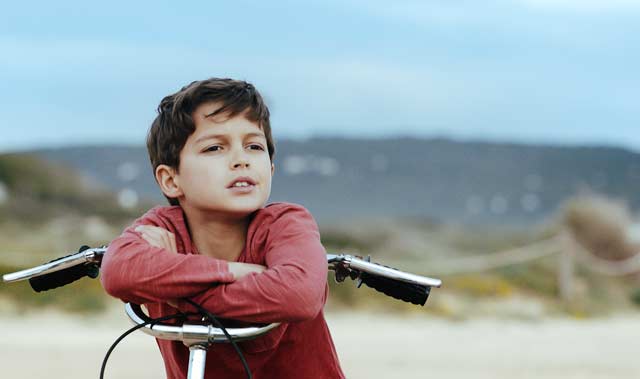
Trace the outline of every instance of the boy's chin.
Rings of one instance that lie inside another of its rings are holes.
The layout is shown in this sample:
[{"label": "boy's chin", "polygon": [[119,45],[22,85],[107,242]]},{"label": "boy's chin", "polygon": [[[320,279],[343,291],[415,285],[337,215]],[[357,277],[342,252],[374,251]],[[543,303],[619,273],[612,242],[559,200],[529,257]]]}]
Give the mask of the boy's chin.
[{"label": "boy's chin", "polygon": [[238,218],[242,218],[247,217],[256,211],[262,208],[264,204],[230,204],[227,206],[222,207],[218,206],[214,206],[207,208],[203,209],[203,211],[225,215],[229,217]]}]

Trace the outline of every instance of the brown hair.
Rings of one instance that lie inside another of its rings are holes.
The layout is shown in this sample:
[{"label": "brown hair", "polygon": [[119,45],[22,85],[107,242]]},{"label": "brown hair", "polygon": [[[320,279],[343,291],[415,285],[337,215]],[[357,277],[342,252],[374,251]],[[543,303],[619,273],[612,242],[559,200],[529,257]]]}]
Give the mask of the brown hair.
[{"label": "brown hair", "polygon": [[[216,78],[212,78],[205,80],[192,82],[177,92],[162,99],[157,110],[158,114],[152,124],[147,136],[147,147],[154,175],[156,168],[163,163],[178,171],[180,162],[180,154],[189,136],[196,130],[192,115],[196,108],[200,105],[207,102],[216,102],[222,105],[211,116],[221,114],[231,118],[241,114],[249,121],[256,122],[265,134],[268,153],[272,161],[275,153],[275,145],[272,137],[269,117],[270,113],[262,97],[253,85],[244,81]],[[171,205],[179,205],[177,199],[167,197]]]}]

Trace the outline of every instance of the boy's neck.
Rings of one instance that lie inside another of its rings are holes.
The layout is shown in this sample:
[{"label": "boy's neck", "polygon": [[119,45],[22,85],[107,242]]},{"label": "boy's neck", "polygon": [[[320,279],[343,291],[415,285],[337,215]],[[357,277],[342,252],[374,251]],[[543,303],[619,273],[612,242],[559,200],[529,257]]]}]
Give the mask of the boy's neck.
[{"label": "boy's neck", "polygon": [[204,214],[200,212],[183,209],[192,240],[193,244],[200,254],[219,259],[223,259],[229,261],[236,261],[242,252],[246,242],[247,233],[250,217],[238,218],[225,217],[208,213]]}]

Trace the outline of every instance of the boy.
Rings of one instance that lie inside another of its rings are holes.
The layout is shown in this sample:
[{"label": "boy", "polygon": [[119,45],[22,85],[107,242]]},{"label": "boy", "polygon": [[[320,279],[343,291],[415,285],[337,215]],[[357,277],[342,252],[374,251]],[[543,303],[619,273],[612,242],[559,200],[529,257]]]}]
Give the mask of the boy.
[{"label": "boy", "polygon": [[[284,203],[265,204],[270,194],[275,149],[270,129],[269,112],[260,95],[252,85],[242,81],[214,78],[192,83],[162,100],[148,135],[147,147],[157,183],[171,206],[153,208],[111,242],[103,260],[101,282],[108,293],[124,301],[145,304],[152,318],[176,313],[175,308],[185,312],[194,310],[184,299],[189,298],[221,318],[253,323],[282,322],[278,328],[254,340],[239,343],[255,378],[344,378],[322,310],[328,293],[326,253],[320,242],[317,225],[308,211],[299,205]],[[210,378],[239,378],[245,375],[240,359],[229,343],[215,346],[207,358],[206,375]],[[165,365],[167,378],[186,378],[188,363],[188,349],[180,342],[157,340]]]}]

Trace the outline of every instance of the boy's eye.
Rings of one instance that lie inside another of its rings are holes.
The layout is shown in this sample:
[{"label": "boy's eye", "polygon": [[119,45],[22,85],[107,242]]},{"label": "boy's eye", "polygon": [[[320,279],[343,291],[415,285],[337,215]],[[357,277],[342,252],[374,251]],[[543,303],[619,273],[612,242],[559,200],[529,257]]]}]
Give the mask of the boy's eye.
[{"label": "boy's eye", "polygon": [[249,144],[249,148],[253,150],[263,150],[265,149],[261,146],[263,145],[257,144],[251,144],[250,146]]},{"label": "boy's eye", "polygon": [[222,147],[218,145],[214,145],[214,146],[207,147],[203,152],[215,151],[219,151],[221,148]]}]

